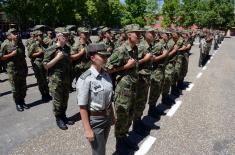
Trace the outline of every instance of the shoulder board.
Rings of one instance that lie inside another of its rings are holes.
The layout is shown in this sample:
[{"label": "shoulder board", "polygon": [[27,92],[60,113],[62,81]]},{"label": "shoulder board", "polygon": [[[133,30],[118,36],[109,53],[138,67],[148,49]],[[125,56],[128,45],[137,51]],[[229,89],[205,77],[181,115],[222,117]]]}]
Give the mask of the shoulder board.
[{"label": "shoulder board", "polygon": [[90,75],[91,75],[91,71],[89,69],[83,73],[80,77],[80,78],[84,80]]}]

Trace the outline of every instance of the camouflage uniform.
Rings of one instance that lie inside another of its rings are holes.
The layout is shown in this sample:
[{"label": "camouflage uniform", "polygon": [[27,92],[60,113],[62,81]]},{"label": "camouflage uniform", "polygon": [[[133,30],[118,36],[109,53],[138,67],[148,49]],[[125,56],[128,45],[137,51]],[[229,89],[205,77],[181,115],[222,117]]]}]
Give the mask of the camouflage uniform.
[{"label": "camouflage uniform", "polygon": [[24,99],[26,95],[27,87],[26,83],[26,79],[28,72],[28,70],[25,58],[25,49],[21,41],[18,41],[17,45],[13,45],[9,40],[5,40],[2,45],[1,48],[0,53],[0,57],[10,53],[15,50],[17,51],[17,55],[5,61],[7,65],[7,72],[9,77],[9,81],[11,85],[12,88],[13,98],[17,106],[18,105],[23,105],[24,103]]},{"label": "camouflage uniform", "polygon": [[[174,69],[176,56],[172,56],[170,59],[169,57],[166,63],[164,75],[165,75],[164,80],[164,82],[162,91],[162,95],[163,99],[169,94],[169,91],[174,79],[174,71],[175,71]],[[175,44],[175,41],[172,39],[170,39],[166,44],[166,46],[165,44],[167,50],[169,51],[173,49]]]},{"label": "camouflage uniform", "polygon": [[49,90],[47,80],[47,73],[43,66],[42,60],[43,62],[43,56],[44,54],[39,55],[41,56],[36,57],[32,57],[33,54],[41,50],[45,53],[45,46],[37,42],[35,43],[33,43],[29,48],[28,55],[31,60],[32,65],[35,75],[38,84],[39,90],[41,93],[42,97],[50,96],[49,95]]},{"label": "camouflage uniform", "polygon": [[[138,68],[137,66],[127,71],[125,70],[117,73],[116,81],[117,83],[116,87],[115,92],[114,102],[116,106],[117,120],[115,126],[115,134],[116,138],[121,138],[125,136],[128,132],[130,126],[133,119],[134,106],[136,99],[136,93],[138,78]],[[132,58],[138,60],[138,47],[131,48],[127,41],[126,43],[121,46],[121,47],[117,48],[109,58],[107,63],[107,67],[108,69],[112,69],[116,67],[124,66],[130,58]]]},{"label": "camouflage uniform", "polygon": [[[159,97],[161,93],[164,80],[165,60],[161,60],[160,62],[152,62],[151,69],[151,83],[150,87],[149,104],[150,108],[152,105],[154,108],[156,104]],[[164,49],[165,49],[164,42],[160,41],[157,43],[155,43],[149,47],[149,50],[153,55],[157,56],[161,55]]]},{"label": "camouflage uniform", "polygon": [[[172,84],[174,86],[176,86],[178,81],[182,74],[183,63],[185,58],[185,54],[184,51],[177,51],[177,53],[175,63],[174,70],[175,68],[174,74],[175,72],[174,76],[174,80]],[[184,42],[184,39],[181,37],[180,37],[177,42],[176,44],[179,46],[180,49],[185,43]]]},{"label": "camouflage uniform", "polygon": [[63,118],[64,116],[65,118],[68,101],[69,96],[70,80],[70,48],[66,45],[62,48],[63,47],[59,47],[55,44],[56,45],[53,45],[47,49],[44,55],[43,63],[47,63],[51,61],[55,56],[56,52],[62,52],[65,56],[51,68],[48,70],[49,80],[49,89],[51,94],[53,98],[53,108],[54,114],[58,119],[58,117]]},{"label": "camouflage uniform", "polygon": [[[72,69],[71,76],[71,84],[73,80],[75,77],[77,82],[78,77],[88,69],[90,68],[91,64],[90,60],[87,58],[87,54],[85,54],[77,60],[75,60],[72,62],[72,66],[71,71]],[[79,41],[80,42],[75,42],[72,47],[71,54],[72,55],[79,53],[81,49],[86,48],[89,44],[89,42],[87,42],[84,44],[83,44]],[[79,28],[79,30],[78,31],[82,33],[87,33],[90,32],[86,29],[88,28]]]},{"label": "camouflage uniform", "polygon": [[[133,120],[134,122],[141,119],[141,117],[145,108],[145,105],[147,101],[148,93],[148,89],[150,85],[150,62],[146,62],[145,64],[141,64],[138,69],[139,71],[139,78],[137,82],[136,96],[136,100],[134,106],[134,116]],[[150,53],[147,49],[147,44],[144,39],[143,42],[142,40],[138,46],[138,60],[143,59],[146,54]]]}]

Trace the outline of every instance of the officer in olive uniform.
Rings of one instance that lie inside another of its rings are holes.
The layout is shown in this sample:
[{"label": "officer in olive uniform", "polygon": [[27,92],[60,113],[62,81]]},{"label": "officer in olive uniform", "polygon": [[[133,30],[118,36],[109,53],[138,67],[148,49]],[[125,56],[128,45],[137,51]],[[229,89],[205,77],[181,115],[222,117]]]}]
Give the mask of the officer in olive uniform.
[{"label": "officer in olive uniform", "polygon": [[49,94],[49,90],[47,80],[47,74],[45,69],[44,68],[42,63],[44,54],[46,49],[46,46],[43,41],[43,34],[40,30],[34,32],[36,42],[32,43],[33,44],[29,47],[28,54],[28,55],[31,60],[32,65],[35,75],[38,84],[39,90],[42,96],[42,100],[43,102],[47,102],[51,100],[52,99],[50,95]]},{"label": "officer in olive uniform", "polygon": [[28,70],[25,58],[25,48],[22,42],[19,38],[16,29],[13,28],[8,30],[8,39],[2,44],[0,52],[0,58],[1,60],[6,62],[7,66],[7,72],[9,77],[9,81],[12,87],[13,98],[15,102],[17,111],[22,111],[29,108],[25,103],[26,89],[27,91],[26,79],[28,72]]},{"label": "officer in olive uniform", "polygon": [[48,73],[49,79],[49,89],[53,99],[52,104],[53,102],[53,109],[56,120],[57,125],[60,129],[64,130],[68,129],[67,125],[66,124],[70,125],[74,124],[74,121],[70,120],[66,117],[66,111],[68,103],[69,94],[70,80],[70,47],[66,45],[67,40],[68,32],[64,27],[60,27],[55,29],[56,32],[57,42],[46,50],[44,57],[43,62],[44,67]]}]

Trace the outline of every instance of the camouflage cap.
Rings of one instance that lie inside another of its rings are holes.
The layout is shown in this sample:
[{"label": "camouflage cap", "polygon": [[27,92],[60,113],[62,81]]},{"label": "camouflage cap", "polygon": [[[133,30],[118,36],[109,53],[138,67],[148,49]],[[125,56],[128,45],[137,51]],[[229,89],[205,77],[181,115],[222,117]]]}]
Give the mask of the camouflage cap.
[{"label": "camouflage cap", "polygon": [[89,33],[89,30],[85,27],[79,27],[77,30],[78,32],[83,33]]},{"label": "camouflage cap", "polygon": [[141,30],[140,26],[137,24],[129,24],[131,25],[127,25],[126,24],[125,29],[127,33],[132,32],[141,32],[144,30]]},{"label": "camouflage cap", "polygon": [[66,28],[62,27],[59,27],[55,29],[55,31],[56,33],[69,34],[69,32]]},{"label": "camouflage cap", "polygon": [[148,26],[144,26],[143,30],[149,32],[155,32],[157,30],[153,28],[154,27]]},{"label": "camouflage cap", "polygon": [[39,35],[43,35],[42,31],[38,30],[37,30],[32,33],[37,36]]},{"label": "camouflage cap", "polygon": [[160,32],[161,33],[171,34],[172,32],[166,29],[161,29]]},{"label": "camouflage cap", "polygon": [[102,32],[107,32],[111,30],[110,28],[106,27],[105,26],[102,30]]},{"label": "camouflage cap", "polygon": [[89,56],[96,53],[107,56],[109,56],[111,53],[107,51],[107,46],[105,44],[101,43],[93,43],[95,44],[90,44],[86,47],[86,51],[88,55]]},{"label": "camouflage cap", "polygon": [[18,31],[14,28],[10,28],[7,32],[10,34]]}]

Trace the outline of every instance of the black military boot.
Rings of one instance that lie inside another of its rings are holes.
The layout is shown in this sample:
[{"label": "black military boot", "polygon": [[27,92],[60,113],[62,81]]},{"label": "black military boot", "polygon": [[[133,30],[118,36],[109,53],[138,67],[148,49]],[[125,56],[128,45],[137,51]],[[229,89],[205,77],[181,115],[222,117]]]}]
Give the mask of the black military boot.
[{"label": "black military boot", "polygon": [[62,117],[56,117],[56,123],[59,128],[63,130],[67,130],[69,128],[67,126],[61,118]]},{"label": "black military boot", "polygon": [[44,94],[46,95],[42,95],[42,101],[44,102],[48,102],[53,99],[52,98],[49,94]]},{"label": "black military boot", "polygon": [[171,106],[176,103],[175,102],[169,95],[165,95],[167,96],[162,96],[162,104],[164,104],[168,106]]},{"label": "black military boot", "polygon": [[16,110],[19,112],[25,111],[24,110],[20,104],[16,102]]},{"label": "black military boot", "polygon": [[147,137],[145,136],[149,135],[151,129],[149,128],[151,127],[149,127],[142,122],[141,119],[137,119],[139,120],[135,120],[133,123],[133,131],[140,135],[140,136]]},{"label": "black military boot", "polygon": [[177,97],[180,96],[181,93],[179,89],[177,88],[179,87],[173,86],[172,86],[171,90],[171,94]]},{"label": "black military boot", "polygon": [[[132,154],[134,155],[134,152],[138,150],[138,148],[134,148],[134,149],[128,145],[127,144],[125,138],[126,140],[126,136],[121,138],[116,138],[116,150],[114,154],[115,155],[132,155]],[[135,147],[137,146],[138,147],[136,144]]]},{"label": "black military boot", "polygon": [[25,109],[29,109],[30,108],[27,104],[26,106],[24,99],[21,99],[20,102],[20,106]]},{"label": "black military boot", "polygon": [[74,125],[75,122],[74,121],[70,119],[65,116],[63,116],[62,119],[63,120],[65,124],[72,125]]},{"label": "black military boot", "polygon": [[155,106],[156,105],[150,105],[149,108],[148,112],[148,116],[150,116],[157,119],[158,117],[159,119],[160,115],[165,115],[167,114],[162,111],[158,110]]},{"label": "black military boot", "polygon": [[132,150],[137,151],[139,149],[138,145],[130,140],[125,136],[121,138],[117,138],[116,141],[117,142],[116,147],[117,150],[127,150],[125,148],[127,147]]}]

